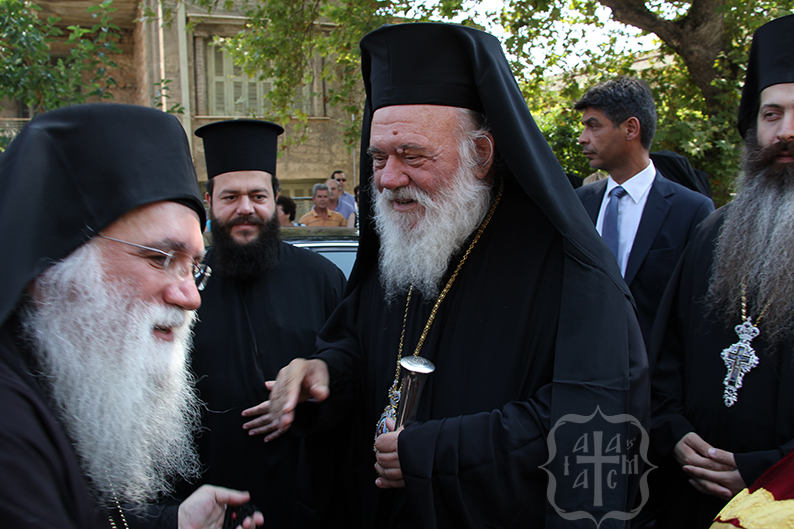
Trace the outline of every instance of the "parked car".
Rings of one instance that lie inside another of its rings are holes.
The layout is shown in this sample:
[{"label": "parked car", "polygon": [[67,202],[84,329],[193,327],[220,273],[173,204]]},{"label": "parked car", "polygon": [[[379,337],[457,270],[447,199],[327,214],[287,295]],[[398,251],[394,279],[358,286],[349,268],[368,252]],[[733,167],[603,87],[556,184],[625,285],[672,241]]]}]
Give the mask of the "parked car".
[{"label": "parked car", "polygon": [[283,240],[298,247],[306,248],[319,253],[331,261],[342,270],[346,277],[349,276],[356,258],[359,237],[358,230],[354,228],[326,228],[304,227],[281,227],[281,235]]}]

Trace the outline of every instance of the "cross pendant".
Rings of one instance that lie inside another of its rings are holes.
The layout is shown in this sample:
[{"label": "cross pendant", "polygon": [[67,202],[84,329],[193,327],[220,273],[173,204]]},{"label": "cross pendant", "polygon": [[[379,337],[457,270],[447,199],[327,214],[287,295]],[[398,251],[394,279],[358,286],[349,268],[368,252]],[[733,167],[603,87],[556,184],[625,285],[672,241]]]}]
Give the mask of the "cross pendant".
[{"label": "cross pendant", "polygon": [[749,317],[748,320],[736,326],[735,330],[740,338],[738,342],[723,350],[721,356],[728,371],[723,382],[725,389],[723,398],[726,407],[731,407],[738,399],[738,390],[742,387],[744,375],[759,364],[759,360],[750,342],[759,334],[758,328],[753,325]]}]

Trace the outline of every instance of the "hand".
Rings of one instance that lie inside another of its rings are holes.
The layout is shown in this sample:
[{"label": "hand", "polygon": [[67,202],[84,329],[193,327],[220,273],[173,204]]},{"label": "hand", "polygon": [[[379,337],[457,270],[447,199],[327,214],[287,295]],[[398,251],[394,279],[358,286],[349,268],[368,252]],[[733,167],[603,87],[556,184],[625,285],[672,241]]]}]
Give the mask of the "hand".
[{"label": "hand", "polygon": [[676,445],[674,451],[675,458],[682,467],[687,465],[715,471],[729,471],[735,469],[735,465],[727,465],[710,457],[710,450],[717,450],[694,432],[688,432]]},{"label": "hand", "polygon": [[266,386],[271,392],[270,400],[243,411],[242,416],[247,417],[257,416],[256,418],[244,424],[243,428],[249,431],[249,435],[268,434],[263,441],[268,442],[279,437],[289,429],[294,420],[294,412],[297,404],[310,399],[317,401],[324,401],[330,395],[329,384],[330,377],[326,363],[320,360],[294,359],[290,364],[280,370],[275,381],[267,381]]},{"label": "hand", "polygon": [[[178,529],[221,529],[223,525],[226,505],[242,505],[250,500],[249,493],[204,484],[180,504],[178,512]],[[264,517],[259,511],[252,516],[245,518],[240,525],[245,529],[251,529],[264,524]]]},{"label": "hand", "polygon": [[689,432],[676,446],[675,451],[676,458],[683,467],[684,471],[692,477],[690,484],[703,494],[709,494],[727,501],[747,486],[736,466],[735,459],[733,453],[718,449],[711,446],[693,432]]},{"label": "hand", "polygon": [[738,470],[724,471],[711,471],[696,467],[684,466],[684,470],[694,478],[690,480],[690,484],[703,494],[708,494],[722,499],[728,501],[746,487],[746,485]]},{"label": "hand", "polygon": [[392,432],[396,423],[391,419],[387,419],[386,425],[390,433],[381,434],[375,441],[376,457],[375,469],[379,476],[376,480],[376,486],[383,489],[396,488],[404,488],[405,484],[402,473],[399,459],[398,448],[398,438],[404,427]]},{"label": "hand", "polygon": [[[243,429],[248,431],[250,436],[271,433],[277,429],[277,425],[274,421],[274,417],[269,413],[270,407],[270,400],[263,402],[256,406],[247,409],[242,412],[242,417],[254,417],[253,419],[243,424]],[[265,386],[269,388],[276,381],[267,381]]]}]

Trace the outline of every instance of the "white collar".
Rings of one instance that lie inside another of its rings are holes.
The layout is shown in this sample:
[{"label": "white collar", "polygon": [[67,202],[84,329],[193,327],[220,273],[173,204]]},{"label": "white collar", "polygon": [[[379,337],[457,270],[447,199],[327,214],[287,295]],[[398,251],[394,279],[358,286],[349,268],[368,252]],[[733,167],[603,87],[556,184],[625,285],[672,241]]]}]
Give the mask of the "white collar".
[{"label": "white collar", "polygon": [[[648,191],[652,185],[656,175],[656,171],[653,162],[650,160],[647,167],[624,182],[622,186],[635,203],[639,202]],[[607,182],[606,195],[608,196],[612,189],[619,185],[614,181],[610,175]]]}]

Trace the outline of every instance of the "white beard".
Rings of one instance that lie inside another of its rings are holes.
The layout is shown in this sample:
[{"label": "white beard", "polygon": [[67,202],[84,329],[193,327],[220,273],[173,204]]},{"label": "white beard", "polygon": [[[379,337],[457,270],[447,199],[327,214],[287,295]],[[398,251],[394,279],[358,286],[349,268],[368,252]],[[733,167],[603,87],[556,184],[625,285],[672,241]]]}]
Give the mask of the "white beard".
[{"label": "white beard", "polygon": [[[199,467],[192,436],[200,424],[199,405],[187,363],[195,312],[139,300],[132,285],[112,283],[103,277],[100,249],[88,242],[65,260],[49,269],[36,280],[37,295],[22,318],[26,335],[31,342],[42,373],[42,381],[74,445],[83,470],[88,477],[96,500],[105,507],[114,506],[116,496],[120,502],[144,503],[172,490],[171,479],[179,476],[190,478],[198,475]],[[159,341],[153,334],[154,326],[172,327],[175,339],[171,342]]]},{"label": "white beard", "polygon": [[[445,188],[439,190],[435,199],[417,188],[402,187],[393,191],[385,189],[381,193],[371,184],[375,226],[380,238],[379,271],[387,302],[400,293],[407,292],[411,285],[427,299],[434,299],[439,295],[441,281],[448,267],[451,258],[478,227],[488,211],[491,200],[489,184],[476,177],[473,171],[465,169],[466,163],[461,163],[460,167]],[[403,213],[394,210],[394,200],[414,199],[418,204],[411,211]]]}]

